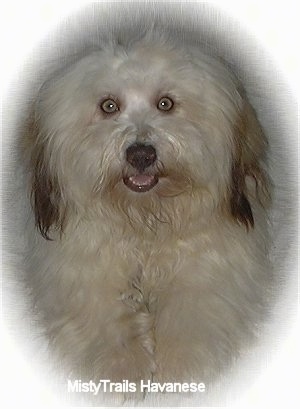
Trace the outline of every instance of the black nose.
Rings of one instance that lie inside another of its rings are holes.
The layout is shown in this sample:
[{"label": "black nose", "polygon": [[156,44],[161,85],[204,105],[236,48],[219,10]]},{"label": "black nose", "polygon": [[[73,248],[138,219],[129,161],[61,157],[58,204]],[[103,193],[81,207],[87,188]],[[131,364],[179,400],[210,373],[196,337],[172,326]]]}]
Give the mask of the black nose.
[{"label": "black nose", "polygon": [[133,167],[137,169],[141,172],[151,165],[157,160],[156,151],[154,147],[150,145],[145,145],[136,143],[127,148],[126,153],[126,159]]}]

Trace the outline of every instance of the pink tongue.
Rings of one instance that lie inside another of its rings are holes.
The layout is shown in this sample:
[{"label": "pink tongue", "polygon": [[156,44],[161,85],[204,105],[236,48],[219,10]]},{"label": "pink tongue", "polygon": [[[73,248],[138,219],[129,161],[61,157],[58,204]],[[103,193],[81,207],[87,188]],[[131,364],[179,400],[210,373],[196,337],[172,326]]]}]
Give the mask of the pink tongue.
[{"label": "pink tongue", "polygon": [[135,175],[137,176],[133,176],[129,177],[130,182],[135,185],[138,186],[147,186],[152,184],[154,179],[154,176],[146,175]]}]

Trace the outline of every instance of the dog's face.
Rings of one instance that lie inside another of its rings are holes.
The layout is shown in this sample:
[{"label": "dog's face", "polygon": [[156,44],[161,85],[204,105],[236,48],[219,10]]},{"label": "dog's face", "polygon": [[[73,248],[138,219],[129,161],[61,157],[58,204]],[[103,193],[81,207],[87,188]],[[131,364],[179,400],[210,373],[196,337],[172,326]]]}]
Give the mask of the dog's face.
[{"label": "dog's face", "polygon": [[259,161],[264,149],[264,139],[252,109],[246,101],[237,81],[222,64],[194,50],[184,51],[167,45],[142,43],[127,49],[120,47],[95,53],[83,59],[46,83],[40,94],[36,110],[34,124],[35,131],[29,142],[32,152],[34,206],[38,225],[45,237],[51,226],[62,227],[64,221],[70,211],[91,217],[106,213],[109,218],[114,214],[125,214],[131,222],[137,220],[151,227],[160,222],[174,224],[183,220],[183,215],[194,211],[205,220],[217,210],[226,209],[227,213],[246,225],[253,224],[253,218],[246,192],[246,175],[252,176],[257,180],[262,179]]}]

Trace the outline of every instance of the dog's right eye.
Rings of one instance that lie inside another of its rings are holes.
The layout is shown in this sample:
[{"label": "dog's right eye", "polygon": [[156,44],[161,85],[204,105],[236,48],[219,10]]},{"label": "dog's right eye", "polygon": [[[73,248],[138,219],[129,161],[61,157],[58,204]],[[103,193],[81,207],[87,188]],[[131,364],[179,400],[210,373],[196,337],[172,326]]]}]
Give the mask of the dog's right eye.
[{"label": "dog's right eye", "polygon": [[103,101],[100,106],[103,112],[107,113],[108,114],[112,114],[118,111],[119,110],[119,106],[118,106],[117,102],[112,99],[107,99]]},{"label": "dog's right eye", "polygon": [[172,110],[174,103],[172,99],[168,97],[162,97],[158,102],[157,107],[160,111],[164,111],[166,112]]}]

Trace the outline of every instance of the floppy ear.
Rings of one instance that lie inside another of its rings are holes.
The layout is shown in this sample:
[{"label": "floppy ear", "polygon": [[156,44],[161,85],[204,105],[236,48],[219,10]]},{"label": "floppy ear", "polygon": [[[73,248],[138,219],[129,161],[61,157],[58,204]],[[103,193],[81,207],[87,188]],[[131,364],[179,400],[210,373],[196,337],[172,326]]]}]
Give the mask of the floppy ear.
[{"label": "floppy ear", "polygon": [[234,137],[235,151],[233,156],[231,184],[230,191],[230,207],[231,213],[237,222],[246,226],[247,230],[251,227],[254,227],[254,219],[249,198],[251,194],[246,182],[248,177],[252,178],[255,183],[254,193],[257,199],[261,202],[260,191],[264,195],[268,193],[267,179],[261,164],[264,159],[267,145],[267,142],[254,110],[245,97],[244,105],[239,118],[236,124]]},{"label": "floppy ear", "polygon": [[45,141],[41,136],[38,121],[35,120],[34,115],[31,115],[27,127],[26,133],[25,152],[30,155],[29,163],[31,174],[31,202],[34,212],[36,225],[42,235],[45,239],[50,240],[49,233],[51,228],[62,231],[66,211],[62,204],[60,188],[56,176],[50,173],[46,149]]}]

